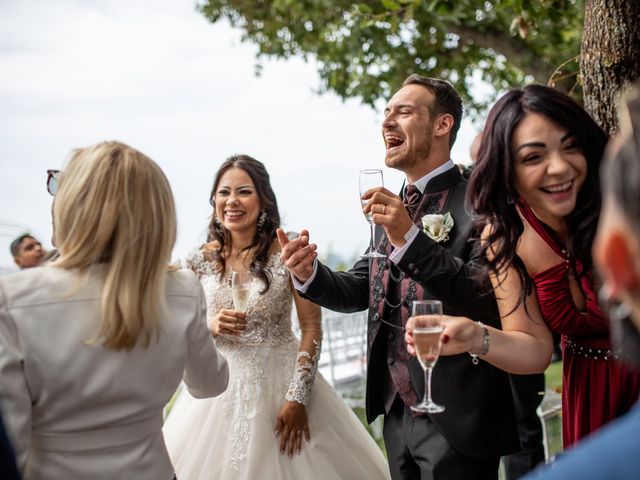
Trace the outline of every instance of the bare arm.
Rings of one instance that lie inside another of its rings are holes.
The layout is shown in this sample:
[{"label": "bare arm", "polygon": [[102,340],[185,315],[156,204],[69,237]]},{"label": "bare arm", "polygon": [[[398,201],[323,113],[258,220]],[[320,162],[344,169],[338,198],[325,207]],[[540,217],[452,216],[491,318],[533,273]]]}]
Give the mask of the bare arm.
[{"label": "bare arm", "polygon": [[[502,330],[486,325],[489,332],[489,352],[482,359],[501,369],[511,373],[524,374],[543,372],[550,363],[553,347],[552,336],[540,313],[535,292],[527,296],[524,303],[517,305],[522,285],[515,266],[509,266],[498,276],[490,276],[501,318]],[[474,354],[480,353],[483,340],[484,330],[480,325],[466,317],[444,317],[445,328],[441,337],[443,345],[442,354],[449,355],[467,352]],[[406,340],[410,345],[409,352],[414,354],[411,336],[412,322],[408,322]]]}]

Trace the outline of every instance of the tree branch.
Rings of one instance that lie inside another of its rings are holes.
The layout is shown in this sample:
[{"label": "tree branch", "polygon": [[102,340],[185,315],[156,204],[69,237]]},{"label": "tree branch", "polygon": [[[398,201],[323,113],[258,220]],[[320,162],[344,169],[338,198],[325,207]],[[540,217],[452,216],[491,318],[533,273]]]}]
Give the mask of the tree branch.
[{"label": "tree branch", "polygon": [[533,76],[537,81],[546,84],[554,71],[553,67],[548,65],[523,41],[516,37],[512,36],[507,33],[494,29],[488,29],[484,31],[480,31],[465,25],[449,25],[449,31],[457,35],[461,41],[470,40],[480,47],[489,48],[505,56],[509,62],[515,65],[522,70],[525,74]]}]

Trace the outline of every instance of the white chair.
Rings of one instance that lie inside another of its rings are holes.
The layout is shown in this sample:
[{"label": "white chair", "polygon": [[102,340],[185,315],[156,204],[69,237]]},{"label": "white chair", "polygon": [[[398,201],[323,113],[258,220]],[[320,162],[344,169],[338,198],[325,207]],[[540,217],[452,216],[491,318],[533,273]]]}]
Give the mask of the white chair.
[{"label": "white chair", "polygon": [[562,451],[562,430],[561,426],[562,404],[562,399],[560,394],[550,389],[546,389],[544,397],[540,405],[536,411],[541,421],[543,429],[543,442],[545,454],[545,458],[547,462],[556,454]]}]

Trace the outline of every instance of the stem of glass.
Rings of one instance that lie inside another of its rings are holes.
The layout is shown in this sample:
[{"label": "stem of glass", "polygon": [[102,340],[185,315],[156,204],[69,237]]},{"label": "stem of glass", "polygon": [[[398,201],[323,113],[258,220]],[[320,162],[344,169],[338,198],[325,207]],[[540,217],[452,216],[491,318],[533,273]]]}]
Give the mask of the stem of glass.
[{"label": "stem of glass", "polygon": [[429,367],[428,368],[424,370],[425,384],[425,390],[424,394],[423,403],[427,403],[431,404],[432,403],[431,394],[431,381],[432,369],[433,368]]},{"label": "stem of glass", "polygon": [[370,232],[371,230],[370,237],[370,251],[369,249],[370,254],[374,254],[375,253],[374,248],[375,228],[375,224],[371,223],[370,226]]}]

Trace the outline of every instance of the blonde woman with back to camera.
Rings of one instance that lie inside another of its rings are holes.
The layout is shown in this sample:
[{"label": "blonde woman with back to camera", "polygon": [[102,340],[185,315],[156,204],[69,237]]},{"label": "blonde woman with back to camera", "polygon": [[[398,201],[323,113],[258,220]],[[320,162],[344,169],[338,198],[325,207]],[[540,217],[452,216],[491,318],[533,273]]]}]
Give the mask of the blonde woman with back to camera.
[{"label": "blonde woman with back to camera", "polygon": [[50,174],[48,188],[56,196],[54,207],[54,234],[60,257],[45,267],[0,278],[0,400],[21,473],[25,479],[170,479],[175,476],[162,435],[163,408],[183,378],[193,396],[210,397],[222,393],[228,384],[228,363],[215,348],[206,325],[204,294],[194,273],[169,268],[169,261],[176,234],[176,213],[169,183],[158,165],[137,150],[117,142],[107,142],[74,151],[64,172]]}]

